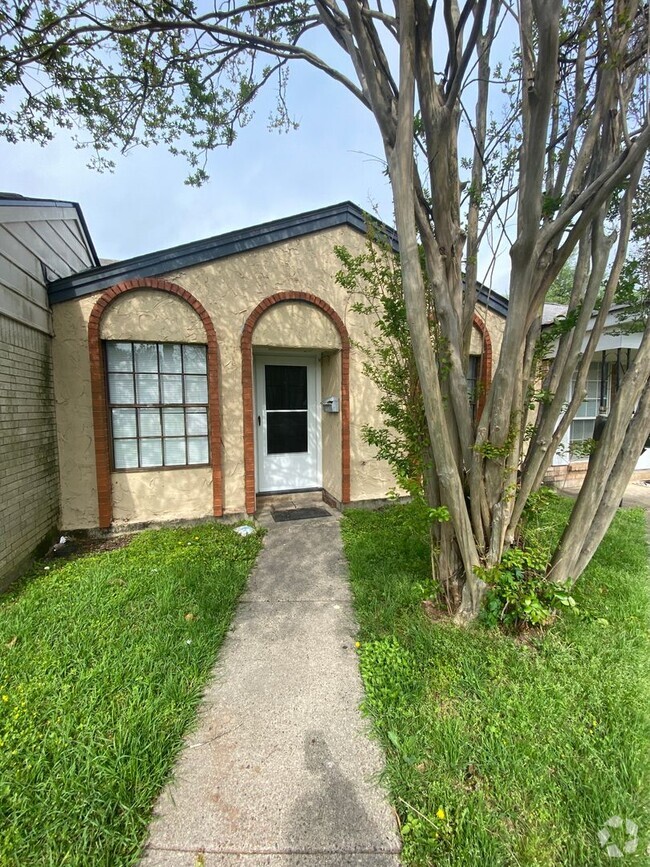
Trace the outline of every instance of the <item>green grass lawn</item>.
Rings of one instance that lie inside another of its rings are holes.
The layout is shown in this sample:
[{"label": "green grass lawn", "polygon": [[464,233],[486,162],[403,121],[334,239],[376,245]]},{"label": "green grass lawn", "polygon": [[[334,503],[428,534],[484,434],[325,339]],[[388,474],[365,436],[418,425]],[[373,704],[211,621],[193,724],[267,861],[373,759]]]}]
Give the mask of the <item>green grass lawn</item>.
[{"label": "green grass lawn", "polygon": [[242,539],[228,527],[212,524],[199,527],[141,533],[126,548],[39,570],[10,593],[0,597],[0,865],[105,865],[111,867],[136,863],[155,797],[167,779],[184,734],[192,724],[201,693],[261,543],[259,533]]},{"label": "green grass lawn", "polygon": [[[598,831],[611,816],[633,821],[639,828],[636,854],[625,854],[621,863],[650,864],[650,690],[649,575],[644,516],[640,511],[621,511],[589,568],[574,590],[579,613],[566,612],[542,636],[521,641],[478,625],[465,629],[426,618],[421,601],[432,592],[425,524],[417,508],[397,506],[384,512],[346,512],[343,529],[360,627],[360,660],[367,696],[365,705],[387,755],[386,783],[402,824],[404,864],[533,867],[591,867],[614,863],[598,842]],[[537,533],[558,534],[572,503],[558,498],[539,514]],[[627,838],[624,829],[610,829],[612,840],[622,850]]]}]

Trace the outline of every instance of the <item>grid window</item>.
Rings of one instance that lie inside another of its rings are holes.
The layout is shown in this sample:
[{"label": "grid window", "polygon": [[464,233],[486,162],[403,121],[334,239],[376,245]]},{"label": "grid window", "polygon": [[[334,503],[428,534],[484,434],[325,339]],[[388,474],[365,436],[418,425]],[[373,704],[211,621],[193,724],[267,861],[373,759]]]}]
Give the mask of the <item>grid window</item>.
[{"label": "grid window", "polygon": [[473,354],[469,356],[469,360],[466,377],[469,400],[473,416],[475,416],[478,402],[479,380],[481,356]]},{"label": "grid window", "polygon": [[599,413],[602,395],[606,410],[609,408],[609,364],[605,365],[604,370],[600,362],[596,361],[590,364],[586,385],[586,397],[579,407],[570,428],[570,445],[581,443],[592,438],[594,433],[595,420]]},{"label": "grid window", "polygon": [[205,465],[209,463],[208,431],[208,396],[206,347],[202,345],[167,344],[108,341],[105,345],[108,393],[112,436],[114,469],[129,469]]}]

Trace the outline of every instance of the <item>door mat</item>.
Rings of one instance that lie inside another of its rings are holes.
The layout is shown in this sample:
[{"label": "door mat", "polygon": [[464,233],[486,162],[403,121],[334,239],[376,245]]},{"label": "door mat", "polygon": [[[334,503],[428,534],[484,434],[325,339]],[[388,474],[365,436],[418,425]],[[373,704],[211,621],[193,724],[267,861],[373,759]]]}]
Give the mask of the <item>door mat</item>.
[{"label": "door mat", "polygon": [[272,515],[275,522],[280,522],[293,521],[314,518],[331,517],[331,513],[322,508],[316,507],[303,508],[284,510],[273,511]]}]

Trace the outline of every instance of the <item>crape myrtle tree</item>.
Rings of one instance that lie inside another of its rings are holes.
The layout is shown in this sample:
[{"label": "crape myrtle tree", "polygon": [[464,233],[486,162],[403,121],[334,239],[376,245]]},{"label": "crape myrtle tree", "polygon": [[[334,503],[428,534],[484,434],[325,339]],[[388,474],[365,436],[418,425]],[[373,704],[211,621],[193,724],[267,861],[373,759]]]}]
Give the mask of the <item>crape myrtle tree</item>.
[{"label": "crape myrtle tree", "polygon": [[[278,125],[292,125],[286,102],[287,70],[306,62],[347,89],[374,118],[382,138],[400,247],[401,282],[415,365],[422,393],[433,465],[430,505],[446,507],[451,520],[439,524],[440,550],[438,572],[445,584],[457,584],[460,619],[476,615],[485,588],[476,568],[495,566],[514,539],[527,497],[540,485],[555,450],[583,396],[588,366],[625,262],[635,194],[650,139],[647,112],[648,5],[637,0],[509,0],[310,0],[302,3],[280,0],[153,0],[1,0],[0,85],[5,104],[0,120],[6,139],[48,141],[59,127],[81,126],[100,166],[108,164],[114,151],[159,142],[188,157],[194,182],[205,179],[204,155],[219,144],[232,144],[237,127],[248,120],[260,88],[276,87]],[[550,564],[550,577],[559,582],[577,579],[608,527],[650,427],[650,325],[646,325],[642,345],[623,381],[567,530]],[[510,253],[509,310],[499,359],[480,420],[473,420],[465,379],[476,299],[479,249],[500,239]],[[568,315],[539,388],[541,310],[547,291],[573,253],[576,261]],[[597,298],[603,297],[596,323],[583,350],[588,322]],[[444,346],[444,365],[431,339],[430,315],[434,316],[438,347]]]}]

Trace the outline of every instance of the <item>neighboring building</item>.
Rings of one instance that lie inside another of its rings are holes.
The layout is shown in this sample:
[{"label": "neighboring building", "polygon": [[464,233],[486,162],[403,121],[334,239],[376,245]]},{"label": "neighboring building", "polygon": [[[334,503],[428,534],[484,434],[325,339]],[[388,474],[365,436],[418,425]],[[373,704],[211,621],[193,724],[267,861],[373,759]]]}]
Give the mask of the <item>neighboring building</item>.
[{"label": "neighboring building", "polygon": [[[590,365],[586,387],[586,396],[569,428],[555,457],[548,476],[557,481],[581,480],[587,470],[587,456],[593,436],[596,419],[599,414],[608,415],[615,395],[624,376],[641,344],[642,332],[634,328],[627,315],[625,306],[614,306],[610,311]],[[650,478],[650,445],[646,445],[637,462],[633,478]],[[585,349],[596,317],[594,313],[583,343]],[[556,316],[566,312],[566,307],[552,311],[547,324]],[[562,305],[551,305],[557,309]]]},{"label": "neighboring building", "polygon": [[0,584],[19,570],[27,558],[59,523],[59,488],[51,353],[52,321],[46,286],[50,281],[99,264],[80,209],[75,203],[28,199],[14,194],[0,193]]},{"label": "neighboring building", "polygon": [[[384,498],[395,482],[387,465],[377,460],[361,435],[364,424],[379,424],[378,391],[363,373],[363,354],[354,344],[363,343],[369,320],[352,310],[352,300],[334,279],[340,265],[333,248],[341,244],[357,254],[365,250],[365,214],[350,202],[52,280],[49,286],[55,333],[53,351],[61,493],[61,527],[68,529],[255,513],[259,494],[313,489],[334,505]],[[506,300],[481,288],[472,349],[480,402],[501,344]]]}]

